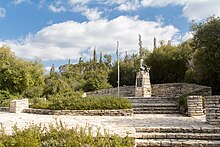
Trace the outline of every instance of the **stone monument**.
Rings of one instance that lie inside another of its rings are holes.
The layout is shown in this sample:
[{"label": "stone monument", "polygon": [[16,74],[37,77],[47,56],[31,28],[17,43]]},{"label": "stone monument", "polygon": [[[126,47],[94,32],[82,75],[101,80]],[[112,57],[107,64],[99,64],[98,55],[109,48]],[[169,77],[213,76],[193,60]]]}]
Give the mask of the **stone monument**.
[{"label": "stone monument", "polygon": [[150,69],[145,65],[143,63],[143,59],[141,59],[140,64],[140,68],[138,73],[137,71],[136,77],[135,92],[135,97],[151,97],[151,86],[149,72]]}]

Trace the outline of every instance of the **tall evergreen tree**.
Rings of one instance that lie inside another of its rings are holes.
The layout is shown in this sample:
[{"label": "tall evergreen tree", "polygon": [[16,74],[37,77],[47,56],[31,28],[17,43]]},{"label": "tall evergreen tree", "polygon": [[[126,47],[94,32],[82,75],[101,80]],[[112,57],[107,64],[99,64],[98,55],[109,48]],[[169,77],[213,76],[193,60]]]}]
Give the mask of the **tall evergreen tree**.
[{"label": "tall evergreen tree", "polygon": [[155,36],[153,41],[154,47],[154,49],[157,48],[157,41]]},{"label": "tall evergreen tree", "polygon": [[139,35],[139,40],[138,38],[139,42],[138,41],[139,48],[139,52],[140,58],[143,58],[143,51],[142,42],[141,35]]},{"label": "tall evergreen tree", "polygon": [[102,51],[100,51],[100,56],[99,63],[102,64],[103,62],[103,60],[102,57],[103,59],[102,55]]},{"label": "tall evergreen tree", "polygon": [[93,58],[93,62],[96,63],[97,63],[97,58],[96,49],[94,47]]}]

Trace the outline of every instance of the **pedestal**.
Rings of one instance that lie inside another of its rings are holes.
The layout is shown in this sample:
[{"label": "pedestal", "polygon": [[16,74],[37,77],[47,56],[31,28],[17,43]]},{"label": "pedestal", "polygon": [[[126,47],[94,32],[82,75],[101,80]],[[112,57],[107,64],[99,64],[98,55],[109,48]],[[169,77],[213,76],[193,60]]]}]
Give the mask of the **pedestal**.
[{"label": "pedestal", "polygon": [[147,71],[140,71],[138,72],[137,73],[136,77],[135,92],[135,97],[151,97],[151,86],[149,72]]}]

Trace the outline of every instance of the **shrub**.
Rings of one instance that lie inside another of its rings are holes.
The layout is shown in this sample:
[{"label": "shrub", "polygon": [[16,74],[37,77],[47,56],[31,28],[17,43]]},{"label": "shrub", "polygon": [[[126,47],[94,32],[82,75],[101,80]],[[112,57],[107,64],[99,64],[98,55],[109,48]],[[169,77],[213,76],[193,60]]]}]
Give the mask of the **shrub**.
[{"label": "shrub", "polygon": [[100,110],[119,109],[131,109],[132,107],[130,101],[124,98],[114,97],[114,96],[94,97],[88,97],[84,98],[76,94],[77,95],[66,96],[62,96],[58,95],[48,98],[48,100],[43,102],[42,101],[38,101],[31,106],[34,108],[44,108],[55,110]]},{"label": "shrub", "polygon": [[180,96],[178,100],[180,112],[184,114],[186,114],[187,110],[187,96],[189,95],[183,95],[181,96]]},{"label": "shrub", "polygon": [[134,145],[134,139],[132,138],[127,137],[123,138],[116,135],[111,136],[107,133],[101,134],[98,130],[96,133],[92,133],[92,131],[91,127],[85,126],[87,127],[78,127],[70,129],[68,129],[62,125],[62,123],[59,124],[55,126],[51,125],[50,124],[49,128],[43,127],[41,125],[37,126],[38,125],[32,125],[27,128],[23,130],[18,129],[15,125],[14,129],[14,133],[11,135],[7,135],[5,134],[3,128],[0,132],[0,146],[14,146],[23,147],[27,146],[36,147],[47,147],[54,146],[58,147],[69,146],[74,146],[79,147],[83,146],[98,147],[104,147],[102,146],[109,147],[130,147]]},{"label": "shrub", "polygon": [[34,99],[29,99],[30,105],[30,107],[38,109],[47,109],[49,106],[50,102],[44,98],[32,98]]}]

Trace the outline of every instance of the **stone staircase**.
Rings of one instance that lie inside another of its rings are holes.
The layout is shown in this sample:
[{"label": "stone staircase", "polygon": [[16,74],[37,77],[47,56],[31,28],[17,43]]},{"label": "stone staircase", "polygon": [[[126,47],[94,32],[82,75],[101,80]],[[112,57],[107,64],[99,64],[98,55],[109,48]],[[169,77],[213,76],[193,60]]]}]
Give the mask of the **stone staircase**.
[{"label": "stone staircase", "polygon": [[178,114],[180,113],[179,110],[178,106],[176,102],[173,98],[167,97],[144,97],[146,98],[138,97],[127,98],[131,101],[134,113],[135,114]]},{"label": "stone staircase", "polygon": [[154,127],[137,127],[136,130],[135,141],[136,147],[140,147],[153,146],[153,147],[158,146],[165,146],[182,147],[180,146],[189,147],[219,147],[220,145],[220,128],[201,128],[203,127],[196,128],[192,128],[172,127],[160,127],[162,128]]}]

